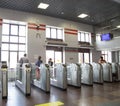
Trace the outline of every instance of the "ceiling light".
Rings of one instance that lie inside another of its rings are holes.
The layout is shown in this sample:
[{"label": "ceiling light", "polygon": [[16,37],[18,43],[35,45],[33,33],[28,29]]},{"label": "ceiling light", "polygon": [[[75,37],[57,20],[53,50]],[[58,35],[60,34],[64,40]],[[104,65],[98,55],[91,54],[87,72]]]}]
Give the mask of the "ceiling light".
[{"label": "ceiling light", "polygon": [[61,14],[64,14],[64,12],[61,12]]},{"label": "ceiling light", "polygon": [[50,5],[45,3],[40,3],[38,6],[38,8],[45,9]]},{"label": "ceiling light", "polygon": [[88,16],[89,15],[83,13],[77,16],[80,18],[84,18]]},{"label": "ceiling light", "polygon": [[120,25],[118,25],[117,28],[120,28]]}]

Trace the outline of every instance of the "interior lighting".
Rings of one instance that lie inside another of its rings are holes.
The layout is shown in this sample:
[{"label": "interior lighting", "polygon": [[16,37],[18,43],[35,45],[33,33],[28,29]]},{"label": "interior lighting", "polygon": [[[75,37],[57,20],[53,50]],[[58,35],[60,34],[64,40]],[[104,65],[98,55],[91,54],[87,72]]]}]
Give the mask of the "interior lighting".
[{"label": "interior lighting", "polygon": [[80,18],[84,18],[88,16],[89,15],[83,13],[77,16]]},{"label": "interior lighting", "polygon": [[49,5],[49,4],[44,3],[40,3],[38,6],[38,8],[43,9],[47,9]]},{"label": "interior lighting", "polygon": [[120,25],[118,25],[117,28],[120,28]]}]

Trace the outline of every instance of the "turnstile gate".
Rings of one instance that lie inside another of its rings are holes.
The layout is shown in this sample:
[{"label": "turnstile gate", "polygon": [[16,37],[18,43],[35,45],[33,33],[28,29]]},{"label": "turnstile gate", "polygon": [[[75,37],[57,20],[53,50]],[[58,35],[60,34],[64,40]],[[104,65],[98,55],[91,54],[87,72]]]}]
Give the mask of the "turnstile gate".
[{"label": "turnstile gate", "polygon": [[19,62],[17,65],[16,75],[16,79],[15,84],[26,96],[31,94],[31,89],[30,80],[31,82],[30,78],[31,68],[29,63],[24,63],[22,67],[21,68]]},{"label": "turnstile gate", "polygon": [[67,69],[66,65],[58,63],[59,64],[55,64],[55,66],[53,70],[54,71],[53,74],[54,72],[54,77],[50,78],[51,80],[50,81],[51,85],[55,86],[64,90],[68,89],[67,88]]},{"label": "turnstile gate", "polygon": [[70,63],[72,64],[68,64],[67,67],[67,83],[68,85],[72,85],[77,87],[81,87],[81,72],[80,65],[78,64]]},{"label": "turnstile gate", "polygon": [[1,66],[0,74],[1,84],[1,88],[2,96],[3,100],[5,98],[7,98],[8,94],[8,76],[7,63],[4,61],[2,61]]},{"label": "turnstile gate", "polygon": [[50,92],[50,72],[49,65],[47,64],[41,64],[40,67],[36,66],[35,64],[31,64],[32,71],[31,74],[32,77],[31,82],[33,85],[41,89],[46,92]]}]

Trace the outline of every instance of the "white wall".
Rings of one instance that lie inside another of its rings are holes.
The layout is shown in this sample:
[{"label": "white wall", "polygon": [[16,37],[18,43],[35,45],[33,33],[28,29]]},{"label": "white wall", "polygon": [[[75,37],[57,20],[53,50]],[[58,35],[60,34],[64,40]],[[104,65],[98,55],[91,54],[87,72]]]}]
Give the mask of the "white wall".
[{"label": "white wall", "polygon": [[108,41],[104,41],[96,40],[96,49],[99,50],[107,50],[111,51],[116,50],[120,50],[120,37],[116,37],[116,38],[111,39],[113,40]]},{"label": "white wall", "polygon": [[[74,29],[83,31],[92,32],[93,32],[93,27],[91,25],[81,24],[83,23],[74,22],[62,19],[54,18],[46,16],[36,14],[28,13],[24,12],[16,11],[5,9],[0,8],[0,18],[4,19],[8,19],[12,20],[28,22],[28,23],[32,23],[48,25],[60,27]],[[45,45],[45,30],[38,30],[41,32],[39,32],[41,36],[41,38],[36,38],[36,33],[38,33],[37,31],[32,29],[28,29],[28,57],[29,57],[31,62],[34,62],[37,58],[38,55],[41,55],[44,62],[45,62],[46,58],[45,60],[45,52],[46,48]],[[76,47],[78,45],[77,42],[77,36],[75,35],[70,34],[69,36],[69,34],[65,34],[65,38],[67,43],[68,43],[68,46],[72,47]],[[70,54],[68,53],[65,54],[65,59],[66,61],[70,60],[71,62],[70,58],[75,58],[71,61],[75,62],[78,62],[78,57],[76,52],[74,53],[73,51],[73,53],[71,52]],[[1,27],[0,29],[1,30]],[[1,35],[1,32],[0,33]]]},{"label": "white wall", "polygon": [[68,57],[66,59],[66,63],[78,63],[78,53],[76,52],[65,52],[65,57]]},{"label": "white wall", "polygon": [[[46,48],[45,43],[45,31],[39,30],[40,31],[34,30],[29,29],[28,32],[28,56],[31,61],[31,62],[35,62],[38,58],[38,56],[45,57],[46,57],[45,52]],[[42,58],[43,62],[45,62],[45,58]],[[35,35],[38,33],[40,33],[40,36]]]},{"label": "white wall", "polygon": [[94,49],[92,51],[91,49],[92,55],[92,62],[98,62],[99,59],[101,55],[101,51],[98,51]]}]

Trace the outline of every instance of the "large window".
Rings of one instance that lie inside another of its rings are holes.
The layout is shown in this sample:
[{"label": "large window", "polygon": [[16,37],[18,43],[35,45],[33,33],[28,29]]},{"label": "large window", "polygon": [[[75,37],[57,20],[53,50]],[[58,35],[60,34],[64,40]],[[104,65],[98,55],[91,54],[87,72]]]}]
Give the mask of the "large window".
[{"label": "large window", "polygon": [[16,66],[16,64],[20,58],[26,51],[26,23],[22,22],[14,21],[7,20],[3,20],[2,31],[2,39],[1,54],[1,61],[7,61],[7,63],[10,69],[11,68],[15,68]]},{"label": "large window", "polygon": [[78,41],[83,42],[91,43],[91,33],[87,32],[78,32]]},{"label": "large window", "polygon": [[90,63],[90,50],[88,49],[79,49],[78,57],[79,61],[77,62],[82,63]]},{"label": "large window", "polygon": [[112,62],[111,57],[111,52],[109,51],[103,51],[101,52],[104,59],[108,62]]},{"label": "large window", "polygon": [[[61,54],[63,54],[62,49],[64,48],[60,47],[56,47],[48,46],[46,48],[46,63],[48,63],[48,60],[51,58],[53,62],[53,67],[54,65],[54,64],[58,63],[62,63],[63,62],[62,59],[63,55]],[[50,75],[51,77],[55,77],[56,75],[56,73],[54,68],[50,68]]]},{"label": "large window", "polygon": [[57,63],[62,63],[63,62],[62,59],[63,55],[62,57],[63,52],[62,51],[62,47],[57,48],[59,47],[52,47],[48,46],[50,47],[46,47],[46,63],[48,63],[49,58],[53,58],[52,59],[55,65]]},{"label": "large window", "polygon": [[51,27],[47,26],[46,29],[46,38],[53,39],[58,39],[63,40],[63,29],[61,28]]}]

